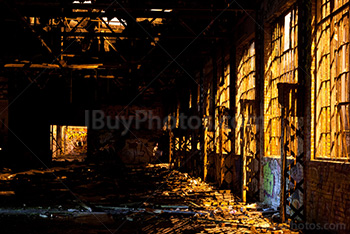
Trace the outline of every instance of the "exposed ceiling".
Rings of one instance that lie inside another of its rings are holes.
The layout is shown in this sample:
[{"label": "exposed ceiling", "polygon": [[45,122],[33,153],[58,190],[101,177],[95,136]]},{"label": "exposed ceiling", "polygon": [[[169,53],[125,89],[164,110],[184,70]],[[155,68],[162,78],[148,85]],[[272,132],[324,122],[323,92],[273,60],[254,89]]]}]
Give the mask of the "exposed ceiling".
[{"label": "exposed ceiling", "polygon": [[45,1],[2,1],[0,6],[1,12],[1,27],[3,31],[2,36],[0,64],[7,69],[24,69],[29,71],[57,73],[67,70],[79,71],[80,77],[91,78],[110,78],[121,84],[129,83],[137,87],[145,87],[151,82],[160,86],[171,87],[180,76],[187,80],[193,77],[195,71],[203,65],[210,57],[215,45],[225,43],[233,39],[235,35],[235,25],[254,10],[254,0],[237,1],[215,0],[188,1],[176,0],[169,1],[151,0],[147,1],[135,0],[105,1],[71,1],[67,0]]}]

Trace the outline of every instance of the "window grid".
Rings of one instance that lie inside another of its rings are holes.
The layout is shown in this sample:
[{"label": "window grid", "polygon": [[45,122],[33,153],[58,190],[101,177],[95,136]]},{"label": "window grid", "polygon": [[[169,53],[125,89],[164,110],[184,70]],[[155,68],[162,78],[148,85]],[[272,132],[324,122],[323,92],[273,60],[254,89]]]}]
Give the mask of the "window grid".
[{"label": "window grid", "polygon": [[[249,47],[244,50],[238,66],[237,73],[237,88],[236,86],[237,92],[236,105],[237,109],[236,114],[237,127],[236,128],[236,145],[235,143],[236,149],[236,154],[242,154],[241,149],[241,142],[240,144],[241,136],[241,128],[243,124],[242,121],[242,115],[247,115],[244,110],[241,106],[241,100],[255,100],[255,75],[256,71],[255,66],[255,44],[253,41],[249,46]],[[255,146],[253,141],[252,144],[249,148],[245,147],[246,150],[252,149],[248,152],[255,152],[254,148]]]},{"label": "window grid", "polygon": [[[297,8],[293,8],[292,10],[278,20],[273,27],[271,41],[271,53],[267,63],[264,85],[264,93],[265,97],[264,102],[264,120],[265,156],[280,156],[281,128],[281,112],[278,100],[278,93],[277,84],[281,82],[288,83],[298,83],[298,76],[297,72],[298,66],[298,12]],[[291,124],[297,126],[297,119],[293,118]]]},{"label": "window grid", "polygon": [[[231,150],[231,142],[229,139],[229,134],[231,130],[230,130],[227,117],[223,112],[220,116],[219,114],[219,108],[222,113],[224,108],[229,109],[230,109],[230,74],[230,67],[231,66],[227,65],[224,72],[223,77],[224,80],[223,85],[217,87],[217,96],[216,105],[218,108],[215,108],[215,112],[216,116],[215,120],[216,124],[216,142],[219,142],[219,137],[221,136],[222,137],[221,142],[222,140],[222,152],[223,154],[227,154],[232,151]],[[217,153],[219,153],[221,148],[217,147],[217,148]]]},{"label": "window grid", "polygon": [[314,148],[314,154],[316,159],[323,159],[340,160],[349,159],[350,146],[350,122],[349,113],[350,109],[349,86],[349,0],[317,0],[318,10],[316,14],[317,19],[316,30],[316,58],[315,62],[316,76],[314,79],[315,85],[315,95],[314,100],[315,104],[314,125],[315,123]]}]

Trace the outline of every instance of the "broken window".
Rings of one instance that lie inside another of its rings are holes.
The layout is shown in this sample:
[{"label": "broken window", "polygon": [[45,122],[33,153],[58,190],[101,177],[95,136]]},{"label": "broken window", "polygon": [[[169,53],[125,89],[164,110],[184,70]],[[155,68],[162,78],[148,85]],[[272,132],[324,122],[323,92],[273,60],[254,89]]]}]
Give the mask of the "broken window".
[{"label": "broken window", "polygon": [[[237,107],[236,116],[237,125],[236,130],[236,154],[242,154],[241,149],[242,144],[241,140],[243,139],[242,134],[243,134],[244,126],[248,125],[253,128],[252,131],[255,132],[255,125],[249,123],[252,123],[254,115],[250,112],[254,111],[248,106],[253,104],[255,99],[255,75],[256,71],[255,66],[255,43],[251,42],[248,47],[244,49],[241,57],[239,61],[237,72],[237,83],[236,90],[237,88],[236,107]],[[245,145],[244,147],[247,151],[251,152],[255,152],[255,146],[252,141],[253,144]]]},{"label": "broken window", "polygon": [[[278,101],[278,94],[277,83],[298,83],[298,77],[297,71],[298,65],[298,49],[297,51],[298,24],[297,9],[294,8],[286,14],[278,19],[276,23],[273,25],[271,39],[271,49],[265,69],[264,94],[265,97],[264,102],[264,118],[265,156],[280,156],[281,128],[281,110]],[[296,126],[298,124],[292,123]]]},{"label": "broken window", "polygon": [[349,86],[349,2],[346,0],[317,0],[316,25],[315,56],[314,62],[315,74],[312,81],[313,87],[312,95],[313,109],[313,123],[315,131],[313,136],[314,144],[314,152],[315,158],[340,159],[349,159],[350,131],[350,124],[349,113],[350,109]]},{"label": "broken window", "polygon": [[225,154],[229,153],[231,150],[231,142],[229,137],[230,131],[228,121],[228,111],[230,107],[230,97],[229,93],[230,85],[230,68],[228,64],[224,70],[224,74],[221,75],[221,81],[217,88],[216,112],[216,116],[215,120],[216,124],[216,142],[221,142],[221,149],[218,146],[216,150],[219,154],[222,149],[222,153]]}]

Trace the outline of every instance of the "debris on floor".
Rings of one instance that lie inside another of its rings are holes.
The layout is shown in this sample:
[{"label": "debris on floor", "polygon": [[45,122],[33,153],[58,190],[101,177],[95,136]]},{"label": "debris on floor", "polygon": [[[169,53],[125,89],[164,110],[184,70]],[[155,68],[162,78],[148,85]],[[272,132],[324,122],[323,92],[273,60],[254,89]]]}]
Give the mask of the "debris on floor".
[{"label": "debris on floor", "polygon": [[[53,168],[45,170],[34,170],[19,173],[7,172],[6,176],[2,176],[0,182],[10,193],[0,193],[0,197],[5,199],[0,210],[0,216],[3,218],[16,220],[23,216],[32,219],[50,222],[53,229],[45,230],[49,233],[60,233],[67,227],[72,228],[76,225],[82,225],[87,230],[98,230],[96,233],[108,229],[115,233],[298,233],[290,230],[288,224],[274,223],[271,216],[278,212],[259,203],[244,204],[228,190],[217,189],[198,178],[194,178],[187,174],[175,170],[169,171],[167,164],[164,164],[125,168],[120,172],[117,167],[108,167],[92,164],[78,164]],[[70,225],[57,225],[63,222]]]}]

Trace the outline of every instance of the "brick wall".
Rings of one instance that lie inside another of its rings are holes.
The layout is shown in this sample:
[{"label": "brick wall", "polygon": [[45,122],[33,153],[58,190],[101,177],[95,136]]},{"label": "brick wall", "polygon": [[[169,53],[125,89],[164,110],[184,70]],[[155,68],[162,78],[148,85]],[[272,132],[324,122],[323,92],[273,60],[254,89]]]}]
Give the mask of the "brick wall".
[{"label": "brick wall", "polygon": [[307,222],[314,223],[330,224],[331,223],[336,225],[342,223],[347,225],[347,230],[339,231],[339,233],[349,233],[350,231],[350,164],[330,162],[311,161],[307,163],[306,175],[307,177],[307,185],[306,189],[307,201],[306,207],[307,211],[306,218],[307,216]]}]

